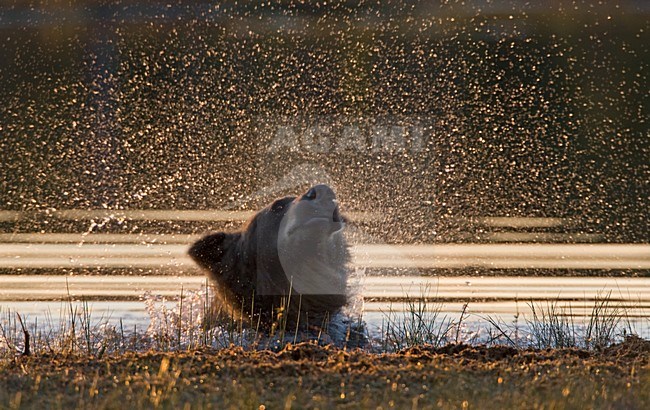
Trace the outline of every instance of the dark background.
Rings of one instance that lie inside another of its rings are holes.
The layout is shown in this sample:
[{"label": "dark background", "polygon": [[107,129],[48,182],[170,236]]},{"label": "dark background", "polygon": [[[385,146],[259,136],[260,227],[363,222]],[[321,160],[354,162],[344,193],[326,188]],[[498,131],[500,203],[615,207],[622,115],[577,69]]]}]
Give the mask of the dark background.
[{"label": "dark background", "polygon": [[[603,234],[606,242],[647,242],[650,166],[648,119],[649,8],[646,2],[547,2],[532,6],[522,2],[380,2],[344,2],[328,7],[316,2],[284,2],[269,8],[247,3],[170,2],[164,5],[140,1],[48,3],[15,1],[0,7],[0,209],[31,211],[66,208],[149,209],[256,209],[275,196],[299,192],[318,179],[333,184],[347,211],[373,211],[385,216],[381,223],[366,227],[371,234],[390,242],[469,241],[465,221],[486,216],[564,217],[572,221],[573,229]],[[328,126],[333,145],[345,126],[401,126],[424,131],[421,151],[316,152],[304,146],[273,153],[268,149],[280,126],[293,126],[299,133],[317,124]],[[34,219],[3,228],[28,231],[78,229]],[[269,189],[288,177],[298,185]],[[199,228],[177,224],[163,229],[192,231]],[[144,228],[131,225],[111,228],[131,232]]]}]

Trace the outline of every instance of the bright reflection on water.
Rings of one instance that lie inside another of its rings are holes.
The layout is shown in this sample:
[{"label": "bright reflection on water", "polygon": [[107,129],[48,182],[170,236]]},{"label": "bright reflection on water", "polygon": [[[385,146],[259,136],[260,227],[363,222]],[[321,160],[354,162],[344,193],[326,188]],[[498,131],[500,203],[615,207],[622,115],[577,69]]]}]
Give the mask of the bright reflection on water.
[{"label": "bright reflection on water", "polygon": [[[422,297],[427,299],[429,306],[440,310],[440,316],[457,319],[465,307],[468,317],[464,319],[468,325],[477,328],[484,325],[487,316],[509,323],[516,319],[523,323],[532,317],[530,303],[540,306],[556,303],[574,317],[574,322],[579,325],[588,321],[596,300],[608,298],[613,306],[621,306],[626,322],[641,335],[650,336],[650,323],[647,318],[650,307],[650,278],[509,277],[429,277],[425,276],[375,277],[365,276],[355,283],[365,299],[362,307],[357,307],[372,332],[379,333],[388,313],[401,315],[407,306],[405,302]],[[142,277],[114,276],[73,276],[69,277],[45,275],[22,276],[0,276],[0,298],[3,308],[19,312],[32,321],[43,324],[66,318],[70,311],[69,298],[88,301],[94,319],[132,328],[146,329],[149,323],[143,295],[156,295],[168,300],[165,304],[170,309],[176,306],[182,288],[186,298],[189,293],[198,292],[205,288],[206,282],[202,276],[146,276]]]}]

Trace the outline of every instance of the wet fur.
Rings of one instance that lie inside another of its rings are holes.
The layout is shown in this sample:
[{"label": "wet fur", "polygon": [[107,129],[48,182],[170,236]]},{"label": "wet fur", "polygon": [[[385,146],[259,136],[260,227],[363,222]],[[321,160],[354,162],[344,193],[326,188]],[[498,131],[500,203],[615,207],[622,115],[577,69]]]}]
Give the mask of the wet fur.
[{"label": "wet fur", "polygon": [[[256,214],[241,231],[230,233],[221,232],[208,235],[196,242],[189,250],[189,254],[199,266],[208,271],[209,277],[216,283],[218,316],[245,320],[255,326],[259,322],[261,329],[268,329],[279,323],[279,307],[285,307],[282,318],[289,327],[298,324],[302,328],[321,326],[327,319],[336,315],[347,302],[347,293],[321,295],[313,294],[299,295],[291,286],[283,269],[278,254],[278,233],[282,219],[294,202],[295,197],[286,197],[276,201]],[[341,265],[333,268],[345,270],[349,257],[348,247],[343,238],[337,246],[344,246],[345,259]],[[347,271],[341,273],[347,276]]]}]

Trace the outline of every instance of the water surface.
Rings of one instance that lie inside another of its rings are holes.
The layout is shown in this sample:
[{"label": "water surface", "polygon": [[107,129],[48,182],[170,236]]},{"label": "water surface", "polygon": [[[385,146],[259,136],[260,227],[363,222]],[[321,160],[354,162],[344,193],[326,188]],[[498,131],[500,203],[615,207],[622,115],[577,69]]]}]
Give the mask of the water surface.
[{"label": "water surface", "polygon": [[[468,316],[464,319],[473,326],[485,325],[487,316],[509,323],[518,320],[522,323],[532,318],[531,305],[545,308],[554,303],[579,324],[588,320],[597,299],[610,298],[610,307],[623,306],[617,314],[624,314],[625,318],[640,334],[648,336],[650,304],[650,278],[536,277],[457,277],[411,276],[389,277],[366,276],[352,279],[364,300],[354,308],[361,313],[372,329],[380,329],[389,314],[393,317],[404,312],[409,302],[417,304],[419,298],[425,298],[430,309],[439,310],[440,317],[459,318],[464,309]],[[165,299],[164,306],[174,308],[181,293],[187,298],[205,288],[206,280],[201,276],[123,276],[1,275],[0,280],[0,305],[3,309],[20,312],[30,320],[38,320],[40,324],[57,323],[58,319],[67,317],[70,311],[70,299],[77,301],[86,300],[96,320],[118,323],[129,328],[146,328],[150,320],[144,299],[157,296]]]}]

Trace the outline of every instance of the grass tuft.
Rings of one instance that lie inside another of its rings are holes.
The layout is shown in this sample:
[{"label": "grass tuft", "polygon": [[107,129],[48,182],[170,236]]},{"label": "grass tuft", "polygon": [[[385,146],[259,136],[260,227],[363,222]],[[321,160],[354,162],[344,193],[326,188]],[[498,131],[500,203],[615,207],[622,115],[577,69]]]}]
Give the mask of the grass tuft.
[{"label": "grass tuft", "polygon": [[612,299],[610,291],[606,294],[598,294],[595,299],[591,311],[584,324],[576,324],[575,319],[574,308],[570,302],[560,305],[559,299],[546,301],[545,303],[532,301],[527,304],[531,311],[531,317],[525,319],[526,326],[520,327],[518,321],[518,314],[512,324],[505,323],[502,319],[488,316],[483,318],[489,324],[487,344],[505,344],[519,348],[534,347],[539,349],[556,348],[578,348],[590,350],[601,350],[623,340],[628,336],[635,334],[629,318],[629,312],[633,307]]},{"label": "grass tuft", "polygon": [[396,312],[392,309],[392,305],[384,315],[382,322],[382,346],[384,351],[393,351],[420,345],[431,345],[437,348],[452,341],[459,342],[463,323],[466,316],[468,304],[464,304],[459,321],[441,314],[443,304],[431,302],[429,288],[425,287],[418,298],[409,298],[405,301],[401,312]]}]

